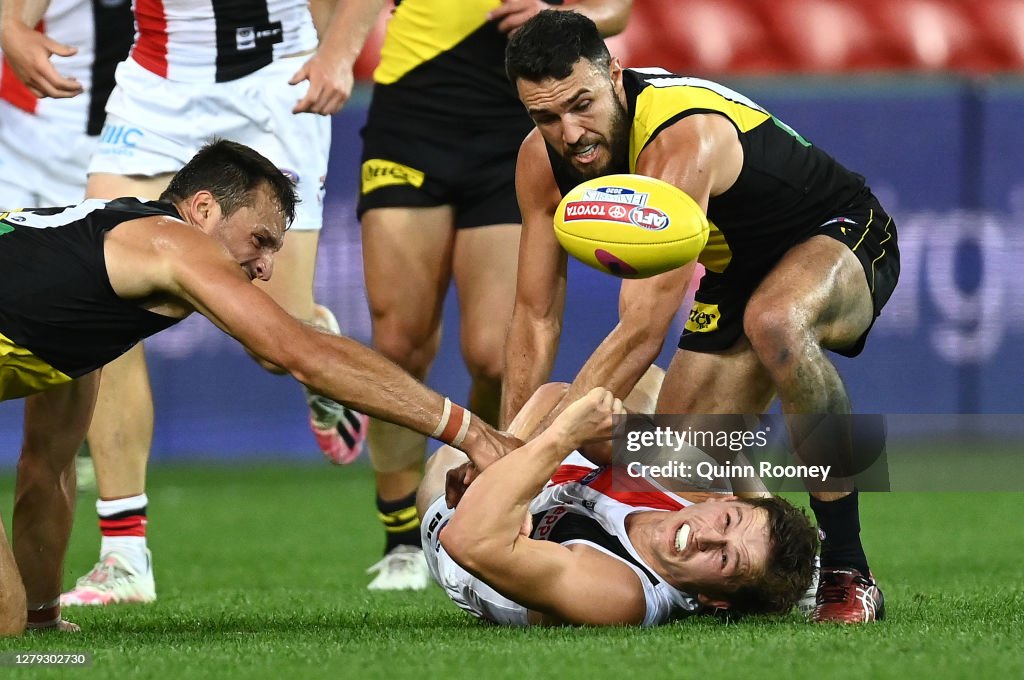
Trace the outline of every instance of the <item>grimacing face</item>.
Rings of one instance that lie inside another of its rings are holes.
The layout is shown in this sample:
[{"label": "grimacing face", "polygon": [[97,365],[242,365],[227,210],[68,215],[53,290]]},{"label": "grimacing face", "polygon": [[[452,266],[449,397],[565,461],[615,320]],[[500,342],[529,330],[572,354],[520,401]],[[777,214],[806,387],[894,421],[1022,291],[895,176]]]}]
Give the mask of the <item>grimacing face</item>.
[{"label": "grimacing face", "polygon": [[278,205],[271,197],[268,189],[264,186],[255,190],[255,199],[250,206],[242,206],[226,217],[222,215],[219,222],[210,231],[210,235],[223,245],[251,280],[259,279],[265,281],[271,279],[276,253],[282,248],[285,231],[284,217]]},{"label": "grimacing face", "polygon": [[621,68],[614,59],[608,72],[600,69],[582,57],[574,66],[572,73],[564,79],[549,78],[539,82],[533,82],[523,79],[516,81],[518,94],[547,144],[587,179],[609,174],[627,161],[630,123],[626,109],[618,94],[621,87]]},{"label": "grimacing face", "polygon": [[770,549],[770,535],[767,512],[732,497],[726,497],[696,504],[675,512],[663,513],[651,535],[654,566],[673,585],[683,591],[728,600],[727,593],[765,573]]}]

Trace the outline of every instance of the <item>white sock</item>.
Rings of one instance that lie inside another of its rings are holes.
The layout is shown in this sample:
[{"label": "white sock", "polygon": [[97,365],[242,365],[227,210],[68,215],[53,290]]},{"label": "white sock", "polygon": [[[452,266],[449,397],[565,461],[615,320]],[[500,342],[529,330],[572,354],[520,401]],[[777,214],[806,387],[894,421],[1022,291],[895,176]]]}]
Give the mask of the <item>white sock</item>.
[{"label": "white sock", "polygon": [[96,509],[99,517],[102,537],[100,551],[100,560],[111,552],[115,552],[126,560],[133,571],[140,574],[148,572],[151,567],[145,534],[148,497],[144,493],[136,496],[112,500],[97,500]]}]

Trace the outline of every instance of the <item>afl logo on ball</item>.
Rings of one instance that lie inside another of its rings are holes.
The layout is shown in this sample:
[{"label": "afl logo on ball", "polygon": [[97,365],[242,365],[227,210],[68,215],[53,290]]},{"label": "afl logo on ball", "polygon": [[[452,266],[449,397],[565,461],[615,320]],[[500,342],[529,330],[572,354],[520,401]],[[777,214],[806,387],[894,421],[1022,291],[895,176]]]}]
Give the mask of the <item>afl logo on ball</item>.
[{"label": "afl logo on ball", "polygon": [[629,211],[629,219],[631,223],[639,227],[653,231],[659,231],[668,227],[670,222],[669,216],[665,212],[653,207],[638,206]]}]

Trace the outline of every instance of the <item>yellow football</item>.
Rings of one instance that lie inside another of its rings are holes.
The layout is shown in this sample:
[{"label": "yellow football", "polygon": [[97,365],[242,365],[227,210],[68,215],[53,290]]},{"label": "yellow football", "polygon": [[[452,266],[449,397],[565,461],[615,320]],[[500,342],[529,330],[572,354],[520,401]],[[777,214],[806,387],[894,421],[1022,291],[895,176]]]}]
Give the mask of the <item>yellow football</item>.
[{"label": "yellow football", "polygon": [[659,179],[631,174],[617,174],[588,180],[568,192],[559,204],[554,217],[554,229],[558,241],[567,252],[587,265],[622,278],[645,278],[677,268],[696,259],[708,241],[709,227],[706,215],[692,198],[680,189]]}]

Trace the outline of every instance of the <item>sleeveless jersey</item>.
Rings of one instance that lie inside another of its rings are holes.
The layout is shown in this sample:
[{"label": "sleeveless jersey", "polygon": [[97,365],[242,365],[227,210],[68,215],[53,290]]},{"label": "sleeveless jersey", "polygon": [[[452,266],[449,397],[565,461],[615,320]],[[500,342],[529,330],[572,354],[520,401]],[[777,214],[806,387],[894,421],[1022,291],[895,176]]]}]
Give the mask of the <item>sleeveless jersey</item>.
[{"label": "sleeveless jersey", "polygon": [[[631,124],[628,164],[610,172],[635,173],[639,155],[662,130],[689,115],[712,113],[724,115],[736,128],[745,158],[735,184],[721,195],[710,198],[707,212],[711,230],[708,242],[698,259],[708,270],[718,273],[753,272],[768,268],[793,244],[805,238],[837,211],[868,192],[863,177],[850,171],[751,100],[719,84],[702,79],[679,76],[659,68],[624,70],[623,78]],[[583,178],[549,146],[548,153],[558,185],[563,195]]]},{"label": "sleeveless jersey", "polygon": [[93,199],[74,206],[0,213],[0,270],[5,274],[0,282],[0,400],[24,396],[87,374],[120,356],[142,339],[173,325],[178,319],[156,314],[116,295],[108,279],[103,248],[106,233],[123,222],[150,216],[180,217],[172,204],[129,198],[106,201]]},{"label": "sleeveless jersey", "polygon": [[5,59],[0,77],[0,98],[17,107],[66,128],[85,132],[90,135],[98,135],[103,125],[105,104],[114,85],[115,66],[126,58],[132,42],[133,22],[130,0],[52,0],[38,29],[61,43],[75,46],[79,51],[71,57],[55,57],[53,61],[62,74],[77,79],[84,88],[84,94],[68,99],[36,99],[16,77]]},{"label": "sleeveless jersey", "polygon": [[205,83],[235,80],[258,70],[282,57],[314,50],[319,43],[306,0],[134,0],[137,32],[131,55],[138,64],[155,74],[173,81]]},{"label": "sleeveless jersey", "polygon": [[700,607],[696,598],[675,588],[660,577],[653,568],[642,560],[630,541],[625,527],[627,515],[640,511],[676,511],[693,504],[679,496],[660,489],[643,480],[629,480],[630,489],[623,489],[624,480],[619,475],[613,480],[611,467],[594,468],[588,463],[573,466],[572,460],[584,461],[583,457],[574,455],[556,473],[548,485],[530,504],[534,527],[530,538],[552,541],[565,545],[585,544],[623,562],[635,572],[643,587],[646,603],[646,613],[642,626],[660,625],[680,616],[697,611]]},{"label": "sleeveless jersey", "polygon": [[[524,126],[526,132],[532,124],[505,73],[504,58],[507,37],[497,29],[497,22],[487,21],[487,13],[501,6],[500,0],[396,0],[396,7],[387,27],[379,64],[374,73],[374,108],[371,119],[377,108],[392,115],[423,115],[436,118],[457,120],[462,129],[478,121],[490,122],[512,120]],[[548,4],[561,4],[561,0],[548,0]]]},{"label": "sleeveless jersey", "polygon": [[[579,453],[573,452],[556,472],[549,484],[535,497],[530,506],[533,523],[531,539],[552,541],[564,545],[584,544],[626,564],[636,575],[643,589],[645,600],[644,626],[660,625],[686,614],[698,611],[701,605],[695,598],[669,585],[639,555],[630,541],[625,527],[627,515],[640,511],[675,511],[691,505],[689,501],[656,487],[644,480],[629,480],[630,489],[622,489],[623,480],[616,478],[614,488],[611,468],[596,468]],[[524,626],[529,625],[527,608],[504,596],[457,565],[437,544],[437,538],[455,511],[444,507],[431,521],[424,521],[424,544],[427,551],[432,547],[439,553],[437,566],[432,571],[449,596],[461,607],[478,617],[503,625]]]}]

